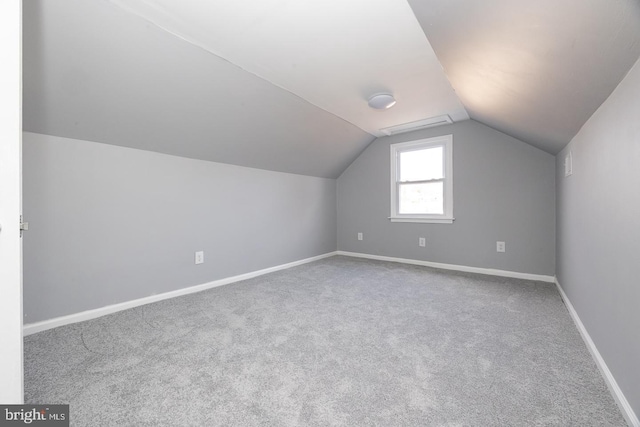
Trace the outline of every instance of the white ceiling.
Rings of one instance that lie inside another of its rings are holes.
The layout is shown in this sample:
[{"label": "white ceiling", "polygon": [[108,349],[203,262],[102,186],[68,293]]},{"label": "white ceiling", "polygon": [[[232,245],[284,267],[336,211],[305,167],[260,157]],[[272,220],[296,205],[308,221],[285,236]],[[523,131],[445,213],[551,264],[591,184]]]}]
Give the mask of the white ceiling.
[{"label": "white ceiling", "polygon": [[[383,128],[447,114],[457,121],[470,117],[553,154],[564,147],[619,83],[640,55],[640,2],[636,0],[367,0],[55,0],[30,0],[23,3],[23,114],[25,130],[244,166],[331,178],[339,176]],[[378,112],[367,107],[367,98],[374,93],[390,91],[399,101],[392,109]]]},{"label": "white ceiling", "polygon": [[342,119],[315,106],[301,98],[185,41],[106,1],[96,0],[28,0],[23,5],[23,127],[26,131],[123,146],[181,156],[263,169],[336,179],[375,137]]},{"label": "white ceiling", "polygon": [[[110,0],[115,4],[204,49],[288,91],[376,136],[382,136],[381,128],[446,114],[456,121],[470,118],[448,81],[436,56],[406,0],[325,0],[321,1],[275,0],[208,1],[194,0]],[[381,112],[367,107],[367,98],[378,92],[391,92],[398,101],[394,108]]]},{"label": "white ceiling", "polygon": [[472,118],[553,154],[557,153],[567,144],[625,76],[640,54],[640,0],[547,0],[525,1],[503,0],[408,0],[412,7],[459,97]]}]

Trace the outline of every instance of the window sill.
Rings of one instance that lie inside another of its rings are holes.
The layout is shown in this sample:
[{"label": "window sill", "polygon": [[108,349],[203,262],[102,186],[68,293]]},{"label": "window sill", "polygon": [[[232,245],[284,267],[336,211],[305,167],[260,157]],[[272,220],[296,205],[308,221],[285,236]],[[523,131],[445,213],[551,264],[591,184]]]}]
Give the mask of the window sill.
[{"label": "window sill", "polygon": [[388,219],[392,222],[398,222],[421,223],[430,223],[451,224],[454,222],[455,218],[431,218],[409,217],[389,217]]}]

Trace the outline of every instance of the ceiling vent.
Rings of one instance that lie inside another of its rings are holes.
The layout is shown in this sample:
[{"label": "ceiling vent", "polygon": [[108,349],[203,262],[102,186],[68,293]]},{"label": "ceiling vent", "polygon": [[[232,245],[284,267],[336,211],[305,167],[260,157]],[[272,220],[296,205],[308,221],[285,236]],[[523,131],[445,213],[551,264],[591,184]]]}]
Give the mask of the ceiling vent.
[{"label": "ceiling vent", "polygon": [[447,124],[453,123],[452,119],[447,115],[443,115],[436,117],[425,119],[388,127],[380,129],[380,132],[388,136],[417,130]]}]

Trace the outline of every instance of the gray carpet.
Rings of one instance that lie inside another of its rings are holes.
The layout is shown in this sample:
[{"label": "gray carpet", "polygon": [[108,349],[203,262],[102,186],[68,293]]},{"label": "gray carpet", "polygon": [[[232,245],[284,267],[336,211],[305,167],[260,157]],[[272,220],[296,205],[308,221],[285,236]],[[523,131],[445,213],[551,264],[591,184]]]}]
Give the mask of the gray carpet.
[{"label": "gray carpet", "polygon": [[29,403],[70,403],[72,425],[81,426],[459,426],[554,425],[569,426],[621,426],[626,425],[553,284],[436,270],[422,267],[334,256],[321,261],[202,292],[35,334],[25,338],[25,400]]}]

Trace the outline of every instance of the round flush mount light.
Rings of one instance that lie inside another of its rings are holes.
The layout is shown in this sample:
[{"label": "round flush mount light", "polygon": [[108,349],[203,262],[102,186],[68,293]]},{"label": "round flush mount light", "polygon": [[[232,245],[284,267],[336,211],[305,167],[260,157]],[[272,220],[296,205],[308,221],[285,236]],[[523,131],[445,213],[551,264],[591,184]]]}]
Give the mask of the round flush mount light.
[{"label": "round flush mount light", "polygon": [[385,93],[378,93],[380,94],[375,94],[370,97],[368,101],[368,105],[372,108],[381,110],[390,108],[396,104],[396,100],[391,94]]}]

